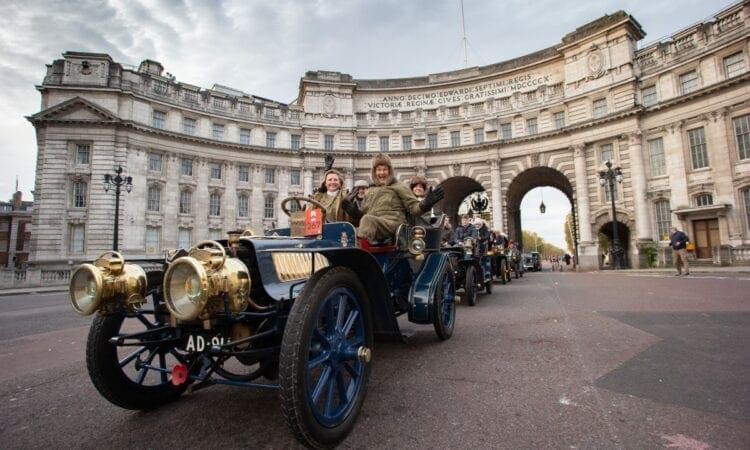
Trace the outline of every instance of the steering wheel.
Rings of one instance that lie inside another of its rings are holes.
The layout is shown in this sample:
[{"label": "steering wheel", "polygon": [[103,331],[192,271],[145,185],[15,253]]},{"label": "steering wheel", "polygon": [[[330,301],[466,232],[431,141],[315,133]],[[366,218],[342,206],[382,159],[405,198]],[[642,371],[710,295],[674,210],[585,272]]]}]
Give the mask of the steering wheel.
[{"label": "steering wheel", "polygon": [[291,201],[296,201],[297,205],[301,208],[301,203],[309,203],[315,206],[321,210],[323,215],[323,218],[326,223],[331,223],[326,215],[326,208],[319,202],[309,197],[299,196],[291,196],[284,199],[281,203],[281,209],[287,216],[291,216],[292,212],[287,209],[286,204]]}]

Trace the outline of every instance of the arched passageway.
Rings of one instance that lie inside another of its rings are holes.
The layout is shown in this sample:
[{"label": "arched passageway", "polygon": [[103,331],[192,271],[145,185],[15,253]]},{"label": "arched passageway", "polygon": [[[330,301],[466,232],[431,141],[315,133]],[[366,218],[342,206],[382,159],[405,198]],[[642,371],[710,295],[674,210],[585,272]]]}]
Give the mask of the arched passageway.
[{"label": "arched passageway", "polygon": [[521,202],[526,193],[537,187],[550,186],[560,190],[570,201],[573,220],[573,239],[577,254],[577,218],[573,194],[574,190],[568,178],[557,170],[547,167],[538,167],[526,170],[515,177],[508,188],[505,201],[507,216],[507,233],[509,238],[514,239],[522,245]]},{"label": "arched passageway", "polygon": [[485,191],[485,189],[479,182],[472,178],[461,176],[457,176],[446,179],[439,184],[445,190],[445,198],[435,206],[436,210],[441,211],[447,214],[453,224],[459,223],[457,217],[459,208],[463,200],[472,193]]},{"label": "arched passageway", "polygon": [[[604,252],[605,248],[601,245],[600,246],[599,265],[600,268],[609,268],[613,266],[612,254],[614,234],[613,224],[611,220],[599,226],[598,233],[606,238],[606,252]],[[622,258],[621,262],[623,268],[631,267],[629,258],[630,250],[630,228],[624,223],[619,220],[617,222],[617,234],[619,243],[622,250]]]}]

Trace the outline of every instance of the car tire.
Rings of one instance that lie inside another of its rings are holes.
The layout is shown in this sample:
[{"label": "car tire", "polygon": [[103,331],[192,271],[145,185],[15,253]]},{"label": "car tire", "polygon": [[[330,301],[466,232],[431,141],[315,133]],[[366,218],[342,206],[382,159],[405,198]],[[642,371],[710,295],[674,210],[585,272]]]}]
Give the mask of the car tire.
[{"label": "car tire", "polygon": [[447,266],[441,275],[438,287],[435,292],[433,300],[433,323],[435,331],[439,339],[446,340],[452,336],[455,324],[456,308],[455,297],[456,299],[456,290],[454,277],[451,268]]},{"label": "car tire", "polygon": [[464,294],[467,300],[468,306],[475,306],[476,304],[477,291],[476,284],[476,273],[475,269],[473,265],[469,265],[466,269],[464,280]]},{"label": "car tire", "polygon": [[[175,365],[182,362],[176,359],[174,349],[147,343],[141,346],[120,346],[110,343],[110,339],[121,335],[121,329],[127,329],[130,333],[134,324],[140,324],[142,332],[146,329],[145,322],[154,327],[164,325],[152,320],[145,314],[138,313],[138,317],[127,317],[121,313],[106,315],[97,315],[92,323],[87,340],[86,355],[87,368],[93,384],[103,397],[112,403],[125,409],[140,410],[154,409],[179,398],[187,387],[188,382],[176,387],[172,384],[168,373],[138,366],[144,362],[163,370],[169,370],[170,364]],[[154,340],[152,336],[142,338],[142,341]],[[167,328],[164,332],[166,337],[172,328]]]},{"label": "car tire", "polygon": [[330,448],[341,442],[353,428],[365,398],[371,366],[357,357],[358,351],[362,347],[372,351],[373,337],[369,299],[357,275],[350,269],[338,266],[319,271],[309,279],[292,306],[284,332],[280,355],[279,380],[282,411],[288,425],[299,442],[311,448]]}]

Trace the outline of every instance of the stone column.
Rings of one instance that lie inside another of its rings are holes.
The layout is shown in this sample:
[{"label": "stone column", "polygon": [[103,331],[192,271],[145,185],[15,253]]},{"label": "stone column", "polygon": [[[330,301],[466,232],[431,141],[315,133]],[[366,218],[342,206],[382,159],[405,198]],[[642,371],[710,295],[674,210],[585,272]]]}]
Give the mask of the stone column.
[{"label": "stone column", "polygon": [[282,201],[289,196],[289,192],[290,172],[288,168],[283,167],[278,170],[278,193],[277,224],[279,228],[289,226],[289,217],[281,209],[281,201]]},{"label": "stone column", "polygon": [[504,221],[502,192],[500,166],[501,166],[501,159],[499,158],[490,161],[491,165],[491,184],[492,212],[493,229],[505,232]]},{"label": "stone column", "polygon": [[598,244],[593,238],[590,217],[590,211],[585,147],[582,143],[570,148],[574,153],[576,197],[576,203],[579,235],[580,239],[578,245],[578,268],[585,270],[598,269]]},{"label": "stone column", "polygon": [[640,241],[651,241],[650,228],[650,216],[646,194],[647,184],[642,151],[642,135],[639,129],[628,136],[629,153],[631,164],[631,171],[630,175],[633,188],[633,200],[635,213],[636,229],[636,239]]},{"label": "stone column", "polygon": [[304,195],[309,196],[313,194],[313,173],[311,169],[305,167],[303,170],[303,176],[304,180],[303,181]]}]

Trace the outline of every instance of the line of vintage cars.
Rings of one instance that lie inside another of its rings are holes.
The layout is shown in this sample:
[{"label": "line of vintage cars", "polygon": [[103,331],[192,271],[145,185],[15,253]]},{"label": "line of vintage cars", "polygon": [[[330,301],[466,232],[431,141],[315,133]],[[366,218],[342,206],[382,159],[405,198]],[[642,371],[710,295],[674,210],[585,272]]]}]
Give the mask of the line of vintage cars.
[{"label": "line of vintage cars", "polygon": [[[438,227],[401,226],[389,246],[371,246],[357,240],[354,227],[348,222],[325,223],[312,235],[297,215],[290,226],[259,237],[249,232],[233,232],[224,240],[200,242],[188,250],[177,250],[158,260],[126,261],[118,251],[106,252],[91,264],[82,264],[72,275],[69,289],[72,308],[81,315],[95,314],[87,339],[86,364],[93,384],[103,397],[119,407],[137,410],[151,409],[175,400],[183,394],[216,384],[278,390],[285,421],[298,441],[311,448],[330,448],[343,440],[352,429],[365,398],[371,366],[375,338],[402,338],[397,318],[405,314],[411,323],[431,325],[440,341],[451,338],[456,322],[456,305],[461,299],[474,306],[478,289],[491,293],[494,274],[504,283],[510,280],[510,271],[515,268],[516,278],[523,271],[517,255],[501,256],[499,248],[480,255],[471,237],[452,247],[441,246],[441,231]],[[290,197],[286,201],[311,201],[305,197]]]}]

